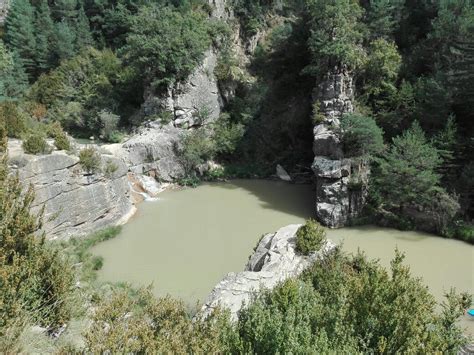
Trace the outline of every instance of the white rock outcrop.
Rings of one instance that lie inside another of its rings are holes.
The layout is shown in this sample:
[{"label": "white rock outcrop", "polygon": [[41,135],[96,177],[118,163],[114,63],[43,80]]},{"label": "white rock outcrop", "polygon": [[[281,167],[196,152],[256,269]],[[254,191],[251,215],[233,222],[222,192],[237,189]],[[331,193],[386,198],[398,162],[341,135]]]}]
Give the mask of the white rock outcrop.
[{"label": "white rock outcrop", "polygon": [[216,49],[210,48],[203,54],[203,60],[186,81],[174,85],[168,88],[167,92],[163,95],[157,96],[153,91],[147,90],[143,109],[145,116],[151,116],[164,111],[171,113],[171,117],[174,127],[186,129],[214,121],[219,117],[223,104],[220,95],[217,80],[214,74],[214,70],[217,63],[217,54]]},{"label": "white rock outcrop", "polygon": [[280,229],[275,233],[267,234],[263,236],[249,260],[244,271],[236,273],[229,273],[222,281],[217,284],[207,299],[201,311],[200,316],[207,317],[215,308],[220,307],[229,309],[233,320],[237,319],[239,310],[249,304],[254,294],[263,289],[271,289],[286,279],[298,276],[313,263],[334,249],[335,245],[327,240],[321,251],[307,256],[300,255],[296,251],[296,232],[301,225],[293,224]]},{"label": "white rock outcrop", "polygon": [[92,232],[110,225],[124,224],[135,211],[135,208],[130,199],[130,190],[127,177],[127,166],[121,161],[111,156],[101,155],[102,166],[110,165],[115,168],[107,173],[98,172],[94,174],[88,174],[80,166],[78,157],[57,150],[51,154],[38,156],[23,154],[12,146],[10,157],[12,168],[18,172],[20,180],[25,186],[30,184],[34,186],[36,195],[33,205],[33,211],[39,211],[44,205],[44,223],[43,228],[49,239],[80,236]]},{"label": "white rock outcrop", "polygon": [[144,127],[141,127],[137,133],[124,143],[107,145],[102,146],[102,149],[107,151],[114,156],[122,160],[128,168],[129,171],[135,174],[145,174],[155,178],[156,180],[164,182],[171,182],[184,176],[184,169],[176,150],[180,143],[180,137],[184,131],[171,125],[164,126],[158,123],[151,123]]},{"label": "white rock outcrop", "polygon": [[1,27],[4,23],[7,15],[10,4],[10,0],[0,0],[0,25]]},{"label": "white rock outcrop", "polygon": [[319,102],[320,113],[323,117],[322,121],[314,127],[313,132],[314,139],[313,144],[313,151],[315,156],[312,167],[316,177],[316,217],[323,224],[330,227],[341,227],[347,224],[350,219],[358,216],[364,205],[366,192],[362,183],[361,189],[355,190],[350,189],[351,180],[366,181],[369,173],[367,167],[353,163],[351,159],[345,159],[338,133],[340,123],[340,119],[343,115],[354,111],[353,105],[354,93],[352,75],[345,70],[337,69],[327,74],[315,90],[315,100]]}]

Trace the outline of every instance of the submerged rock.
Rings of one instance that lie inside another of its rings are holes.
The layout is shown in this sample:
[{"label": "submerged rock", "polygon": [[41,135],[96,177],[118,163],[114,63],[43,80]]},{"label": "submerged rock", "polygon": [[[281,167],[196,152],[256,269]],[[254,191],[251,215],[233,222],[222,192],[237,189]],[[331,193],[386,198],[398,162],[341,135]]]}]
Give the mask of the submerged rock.
[{"label": "submerged rock", "polygon": [[237,273],[229,273],[222,281],[217,284],[207,299],[201,310],[200,316],[206,317],[219,306],[230,310],[232,319],[236,320],[240,309],[248,305],[255,293],[263,289],[271,289],[286,279],[298,276],[313,263],[334,249],[335,245],[327,240],[321,251],[305,257],[296,252],[296,232],[301,225],[293,224],[280,229],[275,233],[267,234],[263,236],[249,260],[244,271]]}]

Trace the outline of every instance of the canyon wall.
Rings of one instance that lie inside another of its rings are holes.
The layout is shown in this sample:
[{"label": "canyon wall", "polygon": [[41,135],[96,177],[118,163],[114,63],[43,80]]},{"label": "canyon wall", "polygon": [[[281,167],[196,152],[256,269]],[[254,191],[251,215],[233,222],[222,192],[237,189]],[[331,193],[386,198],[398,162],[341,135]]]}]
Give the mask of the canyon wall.
[{"label": "canyon wall", "polygon": [[[123,224],[135,212],[135,208],[130,199],[130,190],[127,176],[128,168],[121,160],[109,155],[101,155],[101,161],[102,171],[92,174],[85,172],[79,164],[79,158],[74,155],[69,155],[62,151],[55,151],[50,154],[37,156],[25,154],[21,150],[19,141],[11,140],[9,144],[10,165],[14,172],[18,172],[20,180],[25,186],[30,184],[34,186],[36,195],[33,205],[33,211],[37,212],[44,206],[44,222],[43,229],[49,239],[73,237],[87,234],[110,225]],[[104,172],[106,166],[112,167],[108,172]]]},{"label": "canyon wall", "polygon": [[358,216],[362,209],[366,197],[365,184],[359,184],[356,190],[351,187],[355,179],[359,182],[367,181],[369,172],[367,168],[349,159],[344,158],[343,147],[339,137],[338,130],[340,126],[340,120],[343,115],[354,111],[354,88],[353,79],[350,73],[343,69],[337,69],[327,74],[315,89],[314,98],[319,103],[319,122],[314,126],[313,133],[314,137],[313,150],[315,156],[312,167],[316,177],[316,217],[323,224],[330,227],[341,227],[347,224],[350,219]]}]

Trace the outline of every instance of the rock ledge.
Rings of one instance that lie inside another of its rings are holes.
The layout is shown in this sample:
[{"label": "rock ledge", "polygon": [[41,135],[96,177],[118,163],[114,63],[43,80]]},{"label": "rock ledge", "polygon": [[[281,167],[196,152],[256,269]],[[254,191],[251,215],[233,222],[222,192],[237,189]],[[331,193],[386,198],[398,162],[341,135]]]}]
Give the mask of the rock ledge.
[{"label": "rock ledge", "polygon": [[264,289],[272,289],[279,283],[289,278],[298,276],[315,261],[322,258],[326,254],[334,249],[335,245],[327,240],[321,251],[307,256],[303,256],[296,253],[296,233],[301,224],[293,224],[280,229],[275,233],[267,234],[263,236],[249,260],[244,271],[237,273],[230,273],[216,285],[203,306],[200,315],[206,317],[218,306],[230,309],[232,320],[236,321],[239,310],[249,304],[254,293]]}]

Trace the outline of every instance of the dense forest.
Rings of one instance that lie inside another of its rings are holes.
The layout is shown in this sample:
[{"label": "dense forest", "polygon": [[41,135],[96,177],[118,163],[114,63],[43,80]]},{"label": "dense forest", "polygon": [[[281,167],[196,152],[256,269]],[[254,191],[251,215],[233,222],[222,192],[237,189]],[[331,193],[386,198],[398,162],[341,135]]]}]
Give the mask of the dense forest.
[{"label": "dense forest", "polygon": [[[455,321],[469,304],[467,295],[449,294],[440,315],[433,298],[402,262],[403,257],[397,253],[390,272],[361,255],[350,257],[339,251],[300,276],[256,297],[254,304],[243,312],[236,325],[230,322],[225,312],[218,312],[208,319],[193,321],[183,303],[168,298],[156,300],[149,291],[119,287],[109,290],[74,287],[77,279],[91,286],[100,263],[86,249],[107,235],[64,244],[59,247],[33,235],[41,226],[41,217],[29,212],[35,191],[23,189],[17,177],[8,173],[6,138],[22,138],[25,151],[32,154],[48,154],[47,138],[52,138],[57,149],[70,150],[69,136],[84,138],[94,136],[105,142],[119,142],[151,119],[167,125],[171,113],[164,110],[151,116],[142,109],[147,94],[162,95],[169,87],[186,80],[211,46],[220,54],[214,74],[220,85],[231,85],[236,93],[226,101],[220,117],[209,127],[196,128],[183,135],[181,153],[189,178],[182,183],[195,183],[197,166],[208,160],[218,160],[223,169],[209,172],[206,178],[270,176],[276,164],[283,164],[293,174],[310,169],[312,158],[312,128],[321,118],[318,102],[313,102],[313,89],[334,68],[350,72],[355,82],[355,112],[342,118],[340,134],[346,157],[361,157],[372,166],[368,202],[360,223],[377,223],[383,215],[389,225],[404,229],[418,229],[417,213],[425,212],[439,235],[474,242],[474,18],[474,3],[468,0],[235,0],[227,4],[236,16],[226,21],[212,17],[213,5],[201,0],[12,0],[0,36],[0,253],[0,352],[22,351],[27,325],[40,324],[53,336],[70,319],[84,317],[86,305],[96,307],[82,347],[70,342],[56,344],[58,351],[117,352],[358,352],[381,353],[408,352],[455,352],[466,342]],[[235,47],[235,29],[247,49],[239,52]],[[362,299],[375,299],[372,309],[364,309]]]},{"label": "dense forest", "polygon": [[[378,210],[389,211],[392,225],[402,228],[414,228],[413,211],[426,209],[439,234],[468,240],[472,238],[473,195],[473,95],[471,82],[473,73],[473,7],[470,1],[270,1],[237,1],[232,5],[237,19],[225,22],[209,17],[213,7],[202,1],[46,1],[17,0],[12,3],[0,42],[2,77],[0,89],[2,122],[7,122],[8,136],[29,138],[34,153],[45,149],[41,139],[30,135],[60,136],[58,144],[64,143],[62,129],[78,137],[100,136],[104,141],[117,142],[147,119],[169,121],[170,111],[149,117],[141,110],[145,91],[159,93],[186,79],[202,59],[205,51],[211,44],[220,50],[219,62],[214,73],[221,83],[235,85],[235,94],[226,105],[210,136],[198,130],[184,138],[183,156],[189,175],[195,176],[194,167],[209,159],[218,159],[227,166],[226,172],[215,172],[211,177],[223,175],[267,176],[278,162],[294,170],[311,164],[311,127],[318,119],[318,106],[310,100],[313,88],[333,67],[344,67],[354,75],[356,94],[356,116],[345,119],[343,138],[346,156],[362,155],[371,161],[373,176],[366,215],[378,220]],[[246,63],[236,54],[231,35],[237,23],[244,42],[260,34],[260,40]]]}]

